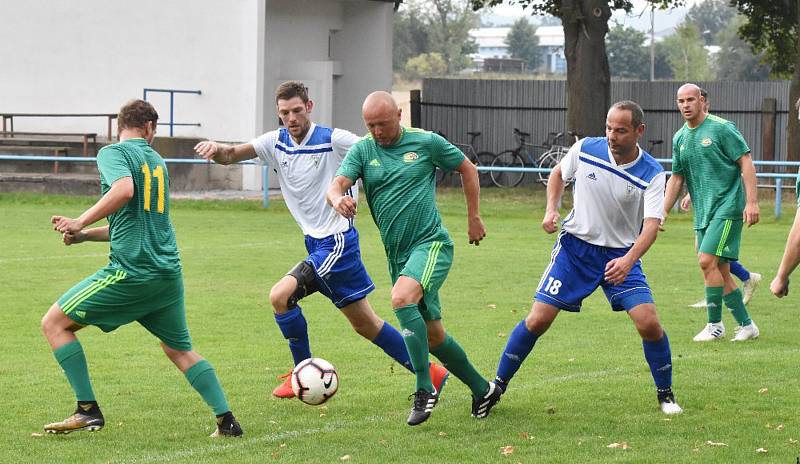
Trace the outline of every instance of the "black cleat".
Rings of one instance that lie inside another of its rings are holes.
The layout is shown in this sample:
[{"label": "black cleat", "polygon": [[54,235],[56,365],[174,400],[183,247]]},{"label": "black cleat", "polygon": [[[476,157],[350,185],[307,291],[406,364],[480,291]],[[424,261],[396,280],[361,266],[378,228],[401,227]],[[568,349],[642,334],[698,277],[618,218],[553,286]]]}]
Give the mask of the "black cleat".
[{"label": "black cleat", "polygon": [[239,437],[243,435],[243,431],[240,425],[233,415],[229,410],[227,413],[217,418],[217,429],[210,435],[212,438],[221,437]]},{"label": "black cleat", "polygon": [[412,426],[420,424],[424,422],[430,417],[432,409],[436,406],[439,397],[438,392],[431,393],[423,389],[420,389],[408,398],[413,397],[413,406],[410,414],[407,420],[407,424]]},{"label": "black cleat", "polygon": [[96,405],[89,409],[87,404],[83,406],[79,405],[74,414],[62,421],[44,425],[44,431],[48,433],[59,434],[67,434],[76,431],[86,430],[87,431],[98,431],[104,427],[104,418],[100,410]]},{"label": "black cleat", "polygon": [[491,409],[500,401],[501,397],[504,392],[503,388],[498,385],[493,381],[489,381],[489,388],[487,392],[484,396],[479,398],[473,396],[471,416],[478,418],[483,418],[487,417]]}]

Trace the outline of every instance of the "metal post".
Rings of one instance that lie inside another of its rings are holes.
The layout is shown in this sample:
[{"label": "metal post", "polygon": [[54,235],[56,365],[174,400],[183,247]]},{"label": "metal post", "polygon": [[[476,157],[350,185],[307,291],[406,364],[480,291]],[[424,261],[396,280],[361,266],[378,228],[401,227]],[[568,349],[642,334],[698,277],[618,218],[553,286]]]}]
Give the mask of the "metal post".
[{"label": "metal post", "polygon": [[651,5],[651,18],[650,33],[650,81],[655,81],[655,54],[654,33],[655,5]]},{"label": "metal post", "polygon": [[262,207],[266,209],[269,205],[269,166],[265,163],[262,167],[262,186],[263,200]]},{"label": "metal post", "polygon": [[174,92],[170,91],[170,137],[173,137],[174,119],[174,115],[173,110],[174,106]]},{"label": "metal post", "polygon": [[776,178],[775,181],[776,196],[775,199],[775,214],[776,220],[780,219],[781,215],[782,191],[782,178]]}]

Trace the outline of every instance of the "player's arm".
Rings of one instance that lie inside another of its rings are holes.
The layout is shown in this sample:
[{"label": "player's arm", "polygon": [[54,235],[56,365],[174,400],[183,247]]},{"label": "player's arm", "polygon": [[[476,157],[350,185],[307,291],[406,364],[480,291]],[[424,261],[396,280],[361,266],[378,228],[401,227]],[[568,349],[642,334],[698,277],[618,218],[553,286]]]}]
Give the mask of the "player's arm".
[{"label": "player's arm", "polygon": [[351,196],[345,195],[345,192],[353,186],[354,182],[349,177],[341,175],[337,175],[330,185],[326,195],[326,202],[340,214],[346,218],[352,218],[356,215],[357,209],[356,201]]},{"label": "player's arm", "polygon": [[234,145],[220,143],[212,141],[201,141],[193,148],[202,158],[223,165],[227,165],[254,158],[257,156],[254,146],[250,143]]},{"label": "player's arm", "polygon": [[786,243],[785,250],[775,278],[771,281],[770,289],[773,294],[779,298],[788,295],[789,277],[800,262],[800,209],[798,209]]},{"label": "player's arm", "polygon": [[542,224],[543,229],[548,233],[553,233],[557,231],[558,227],[558,221],[560,217],[558,206],[564,191],[565,183],[562,177],[562,171],[561,162],[553,168],[548,178],[546,193],[547,201],[545,215]]},{"label": "player's arm", "polygon": [[480,216],[479,206],[480,202],[480,189],[478,171],[474,164],[465,157],[456,169],[461,174],[462,182],[462,187],[464,192],[467,209],[468,225],[468,236],[470,244],[479,245],[480,241],[486,236],[486,232],[485,227]]},{"label": "player's arm", "polygon": [[105,242],[110,241],[109,226],[105,226],[82,230],[76,233],[66,232],[68,233],[63,233],[62,239],[65,245],[69,246],[69,245],[81,243],[86,241]]},{"label": "player's arm", "polygon": [[636,263],[647,251],[655,241],[660,227],[661,222],[660,218],[655,218],[649,217],[644,219],[641,233],[627,253],[623,256],[612,260],[607,263],[605,273],[605,280],[614,285],[622,284],[627,276],[630,270]]},{"label": "player's arm", "polygon": [[690,194],[687,192],[685,196],[681,199],[680,204],[680,209],[685,212],[688,212],[691,206],[692,202]]},{"label": "player's arm", "polygon": [[757,185],[756,171],[752,159],[750,152],[740,157],[737,161],[742,173],[742,180],[744,185],[746,198],[746,205],[743,214],[743,221],[749,226],[756,224],[759,220],[759,211]]},{"label": "player's arm", "polygon": [[115,181],[107,193],[96,203],[77,218],[73,219],[62,216],[52,216],[51,221],[56,231],[63,233],[68,233],[75,234],[81,231],[86,227],[112,214],[121,208],[133,197],[134,191],[134,185],[131,177],[122,177]]},{"label": "player's arm", "polygon": [[673,207],[683,187],[685,179],[683,175],[674,173],[670,177],[666,184],[666,189],[664,198],[663,217],[660,221],[663,231],[663,225],[666,221],[669,214],[669,210]]}]

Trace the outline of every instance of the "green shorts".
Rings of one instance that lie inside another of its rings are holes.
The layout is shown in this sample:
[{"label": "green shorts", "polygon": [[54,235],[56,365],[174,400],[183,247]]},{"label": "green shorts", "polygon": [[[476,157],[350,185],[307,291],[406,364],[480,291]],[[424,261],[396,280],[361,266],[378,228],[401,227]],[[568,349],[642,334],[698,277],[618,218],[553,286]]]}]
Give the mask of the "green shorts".
[{"label": "green shorts", "polygon": [[389,268],[393,284],[401,276],[407,276],[419,282],[423,289],[423,298],[418,305],[419,311],[425,321],[441,320],[441,307],[438,292],[446,279],[452,264],[454,248],[452,242],[433,241],[420,244],[414,248],[406,260],[402,262],[389,262]]},{"label": "green shorts", "polygon": [[147,279],[128,276],[126,272],[118,269],[104,268],[74,286],[58,299],[59,306],[68,317],[80,325],[93,325],[108,333],[123,325],[136,321],[171,348],[181,351],[191,351],[192,345],[185,314],[183,281],[180,275],[170,278],[160,277]]},{"label": "green shorts", "polygon": [[705,229],[696,230],[698,247],[698,252],[710,254],[723,258],[728,261],[734,261],[738,260],[743,222],[743,219],[712,219]]}]

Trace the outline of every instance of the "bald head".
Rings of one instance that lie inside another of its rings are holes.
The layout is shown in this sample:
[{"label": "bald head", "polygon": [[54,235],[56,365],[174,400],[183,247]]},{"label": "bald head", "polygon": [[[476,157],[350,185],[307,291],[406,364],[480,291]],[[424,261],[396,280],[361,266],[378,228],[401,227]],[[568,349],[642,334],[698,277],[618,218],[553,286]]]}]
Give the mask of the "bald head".
[{"label": "bald head", "polygon": [[701,87],[691,83],[687,83],[678,88],[676,100],[678,108],[689,127],[695,127],[703,122],[706,116],[705,109],[705,99],[701,94]]},{"label": "bald head", "polygon": [[401,134],[400,117],[401,119],[401,111],[398,107],[396,102],[390,93],[383,91],[376,91],[368,95],[362,106],[362,115],[367,128],[377,143],[382,146],[390,146],[398,140]]},{"label": "bald head", "polygon": [[677,95],[685,95],[690,94],[695,95],[699,98],[701,95],[701,88],[695,84],[691,83],[685,83],[677,90]]}]

